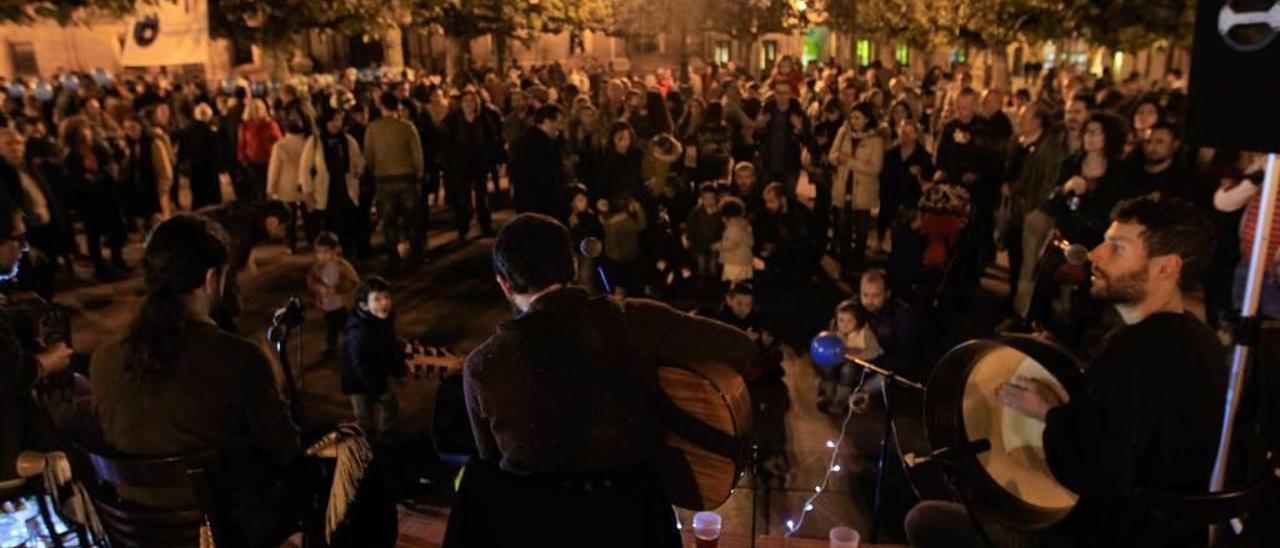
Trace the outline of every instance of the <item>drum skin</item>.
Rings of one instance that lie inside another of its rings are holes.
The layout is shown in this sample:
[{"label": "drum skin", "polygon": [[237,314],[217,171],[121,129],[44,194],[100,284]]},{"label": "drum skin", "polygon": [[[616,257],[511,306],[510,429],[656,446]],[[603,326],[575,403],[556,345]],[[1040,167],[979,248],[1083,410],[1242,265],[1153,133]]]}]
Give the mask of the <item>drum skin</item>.
[{"label": "drum skin", "polygon": [[[1006,359],[1010,350],[1019,352],[1040,365],[1062,384],[1068,393],[1074,392],[1082,377],[1082,363],[1060,346],[1042,339],[1021,335],[1006,335],[994,340],[973,340],[960,345],[949,352],[939,361],[928,382],[925,400],[925,423],[927,436],[932,450],[960,446],[971,441],[965,422],[965,392],[971,375],[985,360]],[[983,465],[977,456],[962,458],[951,470],[958,488],[964,491],[973,511],[983,518],[1016,530],[1036,530],[1045,528],[1064,518],[1070,511],[1072,505],[1041,506],[1016,495],[1001,485]],[[1051,477],[1042,478],[1041,483],[1057,484]],[[992,439],[992,446],[1003,445]],[[1048,476],[1047,465],[1043,473]]]}]

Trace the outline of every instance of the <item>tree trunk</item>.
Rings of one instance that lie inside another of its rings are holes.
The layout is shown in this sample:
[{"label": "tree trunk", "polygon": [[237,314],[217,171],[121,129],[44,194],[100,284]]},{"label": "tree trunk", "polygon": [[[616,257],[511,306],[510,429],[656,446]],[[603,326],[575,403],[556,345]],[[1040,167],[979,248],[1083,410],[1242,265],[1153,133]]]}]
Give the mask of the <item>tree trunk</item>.
[{"label": "tree trunk", "polygon": [[461,69],[467,65],[470,54],[471,38],[452,36],[446,36],[449,50],[446,55],[446,65],[445,69],[446,73],[450,75],[457,74]]},{"label": "tree trunk", "polygon": [[398,26],[392,26],[383,33],[381,40],[384,51],[384,62],[385,66],[397,68],[401,68],[405,66],[405,51],[403,46],[402,31]]},{"label": "tree trunk", "polygon": [[998,88],[1007,92],[1011,90],[1011,83],[1010,63],[1007,46],[998,46],[988,50],[987,55],[988,76],[987,79],[990,87]]},{"label": "tree trunk", "polygon": [[507,42],[505,37],[494,33],[493,38],[493,46],[497,69],[501,75],[505,73],[506,49]]},{"label": "tree trunk", "polygon": [[291,41],[284,42],[286,43],[261,46],[263,57],[263,67],[271,79],[278,80],[282,80],[286,79],[290,72],[289,65],[289,53],[292,49],[292,45]]}]

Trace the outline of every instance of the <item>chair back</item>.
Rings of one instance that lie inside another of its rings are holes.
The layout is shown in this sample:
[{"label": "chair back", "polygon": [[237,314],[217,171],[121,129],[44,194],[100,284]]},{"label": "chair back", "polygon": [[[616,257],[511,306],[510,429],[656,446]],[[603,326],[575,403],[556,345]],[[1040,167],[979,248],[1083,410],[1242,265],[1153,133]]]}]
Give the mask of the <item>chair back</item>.
[{"label": "chair back", "polygon": [[[216,450],[206,450],[182,455],[157,458],[128,456],[102,452],[84,451],[92,466],[95,485],[89,486],[89,492],[103,528],[113,546],[132,547],[159,546],[199,546],[201,526],[208,525],[216,546],[238,546],[232,528],[226,527],[223,513],[213,488],[218,462]],[[164,492],[166,500],[170,497],[191,502],[164,506],[143,504],[125,498],[128,493]]]}]

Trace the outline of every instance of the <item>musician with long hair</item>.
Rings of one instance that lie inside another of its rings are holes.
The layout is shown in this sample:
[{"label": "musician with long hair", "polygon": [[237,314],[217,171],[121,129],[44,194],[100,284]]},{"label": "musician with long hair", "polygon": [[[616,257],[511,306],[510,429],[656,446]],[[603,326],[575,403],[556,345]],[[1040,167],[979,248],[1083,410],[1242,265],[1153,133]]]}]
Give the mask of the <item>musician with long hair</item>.
[{"label": "musician with long hair", "polygon": [[[134,456],[166,456],[217,447],[222,464],[220,476],[229,480],[228,490],[237,510],[232,517],[250,543],[274,537],[286,506],[259,491],[279,472],[301,456],[299,433],[278,388],[273,364],[260,347],[248,339],[220,330],[209,315],[221,298],[229,263],[228,237],[219,225],[201,216],[179,215],[158,225],[148,238],[144,260],[146,295],[133,321],[121,336],[101,347],[94,355],[89,369],[105,443],[113,449]],[[163,506],[185,502],[169,493],[120,493],[138,503]]]},{"label": "musician with long hair", "polygon": [[[1043,445],[1048,467],[1054,478],[1081,498],[1068,516],[1043,534],[1081,546],[1205,546],[1207,527],[1161,517],[1137,497],[1140,491],[1189,495],[1205,493],[1215,458],[1228,379],[1227,354],[1211,328],[1189,312],[1183,296],[1197,287],[1213,251],[1213,225],[1192,203],[1155,194],[1120,202],[1113,211],[1104,242],[1091,251],[1094,297],[1111,303],[1125,323],[1107,336],[1087,369],[1081,386],[1071,392],[1068,402],[1044,381],[1016,377],[997,388],[996,398],[1011,409],[1044,422]],[[906,527],[913,546],[961,546],[978,542],[960,508],[932,502],[923,504],[908,515]]]},{"label": "musician with long hair", "polygon": [[492,252],[496,281],[515,310],[515,317],[499,325],[495,334],[468,356],[464,371],[466,402],[479,453],[467,466],[450,517],[444,546],[580,546],[589,541],[616,547],[680,547],[669,495],[655,470],[664,436],[658,413],[658,366],[716,361],[742,371],[751,366],[759,353],[747,334],[716,321],[694,317],[652,300],[591,297],[584,288],[572,285],[577,273],[569,231],[555,219],[537,213],[514,217],[499,233]]}]

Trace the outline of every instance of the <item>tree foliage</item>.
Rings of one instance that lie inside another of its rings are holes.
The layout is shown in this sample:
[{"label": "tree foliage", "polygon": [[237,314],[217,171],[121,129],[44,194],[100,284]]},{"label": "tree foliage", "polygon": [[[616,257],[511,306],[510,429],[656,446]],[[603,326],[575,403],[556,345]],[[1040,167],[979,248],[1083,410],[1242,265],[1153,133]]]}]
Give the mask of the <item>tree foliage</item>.
[{"label": "tree foliage", "polygon": [[390,26],[401,22],[403,11],[391,3],[374,0],[209,0],[210,25],[212,35],[238,39],[270,47],[287,44],[303,33],[314,30],[330,31],[354,35],[376,36]]},{"label": "tree foliage", "polygon": [[578,30],[602,30],[609,24],[613,0],[412,0],[407,4],[414,26],[438,25],[448,36],[466,41],[486,35],[529,42],[541,34]]},{"label": "tree foliage", "polygon": [[808,15],[800,13],[792,0],[722,0],[713,3],[704,20],[707,29],[722,32],[736,39],[753,39],[765,33],[786,31],[801,28]]},{"label": "tree foliage", "polygon": [[[133,12],[134,0],[0,0],[0,23],[13,23],[23,25],[31,24],[42,19],[52,20],[63,26],[86,22],[94,16],[123,17]],[[159,0],[147,0],[153,2]]]}]

